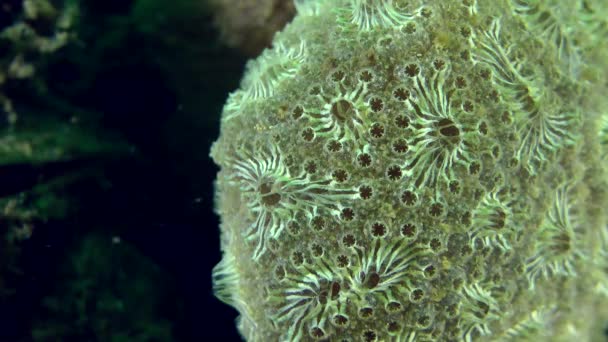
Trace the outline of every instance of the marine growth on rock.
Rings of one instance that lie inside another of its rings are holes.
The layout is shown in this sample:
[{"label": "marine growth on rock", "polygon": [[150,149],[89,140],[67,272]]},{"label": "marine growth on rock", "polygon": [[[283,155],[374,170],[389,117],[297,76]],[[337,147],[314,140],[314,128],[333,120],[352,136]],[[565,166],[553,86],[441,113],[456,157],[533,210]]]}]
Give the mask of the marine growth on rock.
[{"label": "marine growth on rock", "polygon": [[221,218],[223,260],[214,268],[215,295],[239,311],[238,328],[244,339],[252,341],[601,341],[608,319],[608,190],[608,104],[606,99],[608,67],[608,11],[601,0],[297,0],[297,17],[274,38],[273,46],[248,64],[240,89],[231,94],[223,110],[220,136],[210,154],[221,169],[216,179],[216,210]]}]

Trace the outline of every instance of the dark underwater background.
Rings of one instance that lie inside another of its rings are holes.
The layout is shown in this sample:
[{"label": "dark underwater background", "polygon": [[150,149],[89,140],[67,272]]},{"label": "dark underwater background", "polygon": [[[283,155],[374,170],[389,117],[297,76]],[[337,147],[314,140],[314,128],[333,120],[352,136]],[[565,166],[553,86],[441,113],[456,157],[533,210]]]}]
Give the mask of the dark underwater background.
[{"label": "dark underwater background", "polygon": [[[12,110],[0,109],[0,317],[0,342],[40,341],[240,341],[234,322],[237,312],[212,296],[211,270],[220,259],[218,218],[213,211],[213,182],[217,169],[208,155],[211,144],[218,136],[221,108],[230,91],[237,89],[248,54],[221,42],[207,2],[191,0],[47,0],[58,8],[69,1],[79,4],[78,23],[66,29],[71,37],[68,43],[52,53],[43,54],[0,36],[0,78],[18,55],[35,62],[36,70],[34,76],[0,81],[0,97],[9,98]],[[50,36],[55,32],[48,21],[24,18],[23,0],[0,0],[0,31],[23,20],[39,34]]]}]

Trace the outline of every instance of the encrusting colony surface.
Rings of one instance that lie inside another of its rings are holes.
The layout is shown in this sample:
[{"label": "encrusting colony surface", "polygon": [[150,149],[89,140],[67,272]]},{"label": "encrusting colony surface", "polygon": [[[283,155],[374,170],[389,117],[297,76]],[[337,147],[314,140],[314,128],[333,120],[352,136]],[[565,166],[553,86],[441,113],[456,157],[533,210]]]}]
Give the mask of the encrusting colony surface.
[{"label": "encrusting colony surface", "polygon": [[248,64],[240,89],[231,94],[223,111],[221,133],[210,154],[221,169],[216,182],[216,209],[221,218],[223,259],[213,271],[216,296],[239,310],[238,327],[244,339],[256,341],[599,341],[608,319],[608,234],[607,229],[608,105],[606,101],[608,66],[608,13],[600,0],[382,0],[298,0],[298,15],[274,40],[273,46]]}]

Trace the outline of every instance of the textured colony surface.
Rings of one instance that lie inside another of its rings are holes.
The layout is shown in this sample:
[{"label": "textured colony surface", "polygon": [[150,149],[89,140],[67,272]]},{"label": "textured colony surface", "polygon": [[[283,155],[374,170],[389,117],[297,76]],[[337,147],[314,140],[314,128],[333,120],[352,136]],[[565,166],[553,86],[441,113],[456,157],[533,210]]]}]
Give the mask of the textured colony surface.
[{"label": "textured colony surface", "polygon": [[216,296],[241,312],[237,328],[248,341],[603,341],[602,332],[608,322],[608,249],[607,215],[608,117],[606,100],[608,16],[602,0],[299,0],[296,19],[277,35],[271,48],[249,63],[240,89],[231,94],[223,111],[221,134],[210,153],[221,169],[217,181],[216,209],[221,218],[223,259],[214,270]]}]

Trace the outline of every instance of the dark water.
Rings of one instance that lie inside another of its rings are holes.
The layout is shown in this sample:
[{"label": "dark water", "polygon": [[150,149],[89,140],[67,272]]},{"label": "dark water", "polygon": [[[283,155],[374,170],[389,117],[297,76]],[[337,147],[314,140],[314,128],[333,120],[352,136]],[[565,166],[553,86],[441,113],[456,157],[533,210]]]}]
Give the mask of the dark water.
[{"label": "dark water", "polygon": [[[0,289],[7,293],[0,295],[0,342],[19,341],[239,341],[234,324],[236,312],[213,297],[211,287],[211,269],[220,260],[218,219],[213,212],[213,180],[217,171],[207,152],[218,133],[220,112],[227,94],[237,87],[246,58],[220,44],[208,12],[180,11],[179,5],[187,9],[195,2],[182,0],[174,2],[119,0],[82,0],[80,24],[74,31],[78,40],[48,56],[34,56],[39,64],[35,79],[13,80],[1,86],[0,90],[10,98],[19,118],[13,128],[7,121],[1,124],[0,138],[14,134],[24,141],[37,141],[31,154],[0,161],[0,232],[5,236],[30,229],[32,236],[0,245]],[[20,0],[0,0],[0,29],[24,19]],[[1,209],[10,202],[33,211],[30,216],[8,214]],[[15,46],[3,39],[0,43],[0,61],[6,61]],[[40,34],[49,34],[47,24],[40,23]],[[62,147],[60,152],[53,150],[54,143]]]}]

